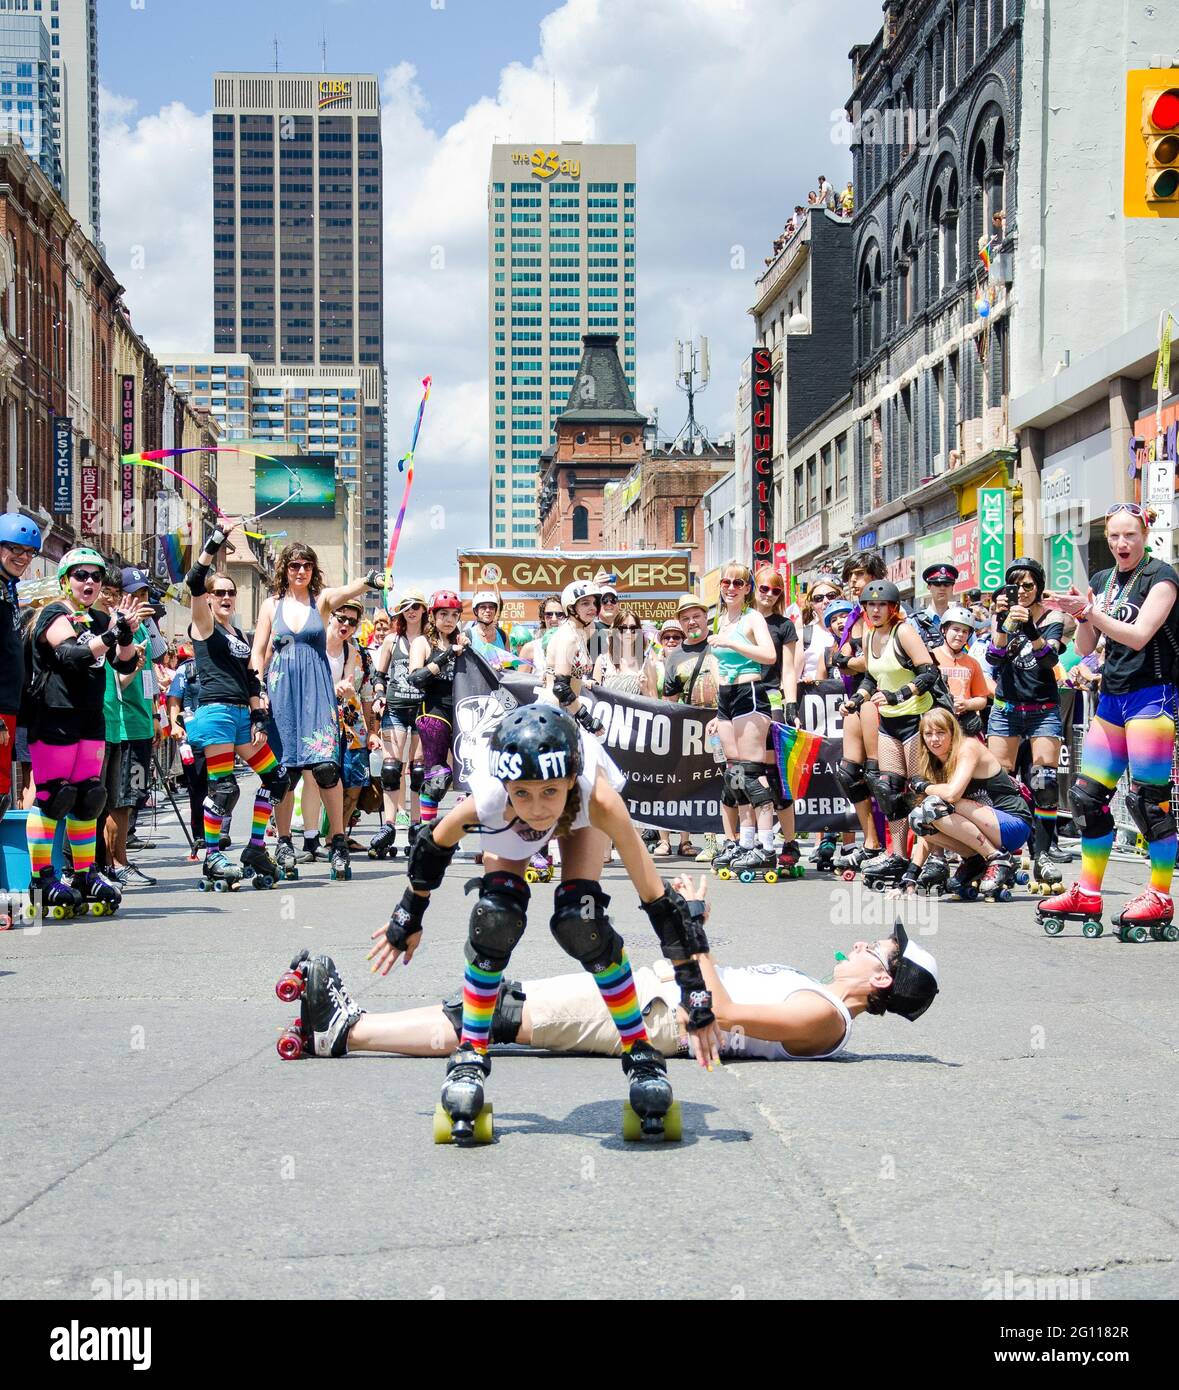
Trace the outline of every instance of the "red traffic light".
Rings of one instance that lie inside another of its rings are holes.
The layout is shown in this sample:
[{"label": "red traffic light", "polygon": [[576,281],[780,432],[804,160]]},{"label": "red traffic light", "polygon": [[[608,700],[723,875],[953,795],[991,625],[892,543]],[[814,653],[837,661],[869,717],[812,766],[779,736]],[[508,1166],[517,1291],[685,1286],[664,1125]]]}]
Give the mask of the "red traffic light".
[{"label": "red traffic light", "polygon": [[1161,92],[1155,99],[1150,109],[1149,120],[1157,130],[1173,130],[1179,128],[1179,90],[1173,88]]}]

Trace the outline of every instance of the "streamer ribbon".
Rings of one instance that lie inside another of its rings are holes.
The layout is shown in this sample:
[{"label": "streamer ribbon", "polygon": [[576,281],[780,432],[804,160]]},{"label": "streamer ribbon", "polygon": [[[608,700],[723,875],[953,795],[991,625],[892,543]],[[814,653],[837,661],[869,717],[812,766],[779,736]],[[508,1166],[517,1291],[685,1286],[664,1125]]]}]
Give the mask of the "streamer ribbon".
[{"label": "streamer ribbon", "polygon": [[399,511],[394,526],[390,541],[386,564],[386,590],[391,589],[393,567],[414,478],[414,456],[423,419],[425,406],[430,394],[432,379],[429,375],[422,379],[423,394],[420,401],[409,450],[401,458],[398,463],[399,471],[403,471],[408,463],[408,469]]}]

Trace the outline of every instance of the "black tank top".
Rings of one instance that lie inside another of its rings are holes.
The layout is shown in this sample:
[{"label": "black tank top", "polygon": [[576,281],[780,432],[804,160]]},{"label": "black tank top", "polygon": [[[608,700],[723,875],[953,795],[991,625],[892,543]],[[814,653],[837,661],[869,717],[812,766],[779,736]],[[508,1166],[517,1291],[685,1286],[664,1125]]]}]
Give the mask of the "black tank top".
[{"label": "black tank top", "polygon": [[968,783],[965,793],[965,798],[977,801],[983,804],[1030,821],[1031,813],[1023,796],[1013,779],[1002,769],[989,778],[975,778]]},{"label": "black tank top", "polygon": [[453,688],[454,662],[449,659],[452,649],[448,646],[440,648],[431,648],[425,664],[436,663],[443,673],[437,677],[431,677],[422,690],[422,699],[427,711],[437,709],[448,710],[453,708]]},{"label": "black tank top", "polygon": [[248,705],[251,691],[248,672],[251,649],[238,629],[234,628],[230,635],[221,624],[215,622],[210,638],[203,641],[194,636],[193,645],[202,705],[221,704]]}]

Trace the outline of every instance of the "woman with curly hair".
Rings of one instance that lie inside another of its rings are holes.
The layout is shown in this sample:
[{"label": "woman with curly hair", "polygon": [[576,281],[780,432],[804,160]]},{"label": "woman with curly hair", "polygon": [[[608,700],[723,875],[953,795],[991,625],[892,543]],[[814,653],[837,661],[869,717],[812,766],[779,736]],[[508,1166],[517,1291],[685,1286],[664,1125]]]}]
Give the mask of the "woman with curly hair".
[{"label": "woman with curly hair", "polygon": [[[266,679],[265,694],[270,713],[269,744],[290,772],[309,771],[320,791],[331,827],[331,878],[350,878],[347,838],[344,829],[337,703],[326,647],[327,622],[334,609],[369,590],[383,588],[383,576],[376,570],[348,585],[328,588],[314,550],[302,542],[291,542],[279,554],[271,590],[258,615],[251,660],[252,668]],[[287,874],[297,861],[290,836],[294,792],[284,798],[275,815],[279,836],[277,863]],[[315,839],[308,846],[311,860],[315,858]]]}]

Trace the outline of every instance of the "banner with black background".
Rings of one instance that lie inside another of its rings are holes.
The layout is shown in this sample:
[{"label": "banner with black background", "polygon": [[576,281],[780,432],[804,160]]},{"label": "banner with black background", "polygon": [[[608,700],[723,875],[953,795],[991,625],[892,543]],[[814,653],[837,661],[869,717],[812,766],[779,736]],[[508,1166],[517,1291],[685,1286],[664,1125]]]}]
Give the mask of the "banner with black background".
[{"label": "banner with black background", "polygon": [[[621,794],[635,822],[678,831],[719,832],[722,764],[715,760],[708,745],[707,729],[716,711],[597,688],[581,696],[606,727],[604,745],[628,781]],[[469,649],[457,659],[454,684],[454,769],[456,786],[466,791],[474,757],[505,712],[536,699],[535,677],[495,671]],[[800,709],[805,730],[823,735],[822,750],[804,799],[796,803],[796,830],[800,833],[823,829],[854,829],[857,823],[853,809],[840,790],[833,771],[842,756],[841,721],[837,706],[845,696],[840,681],[801,684]]]}]

